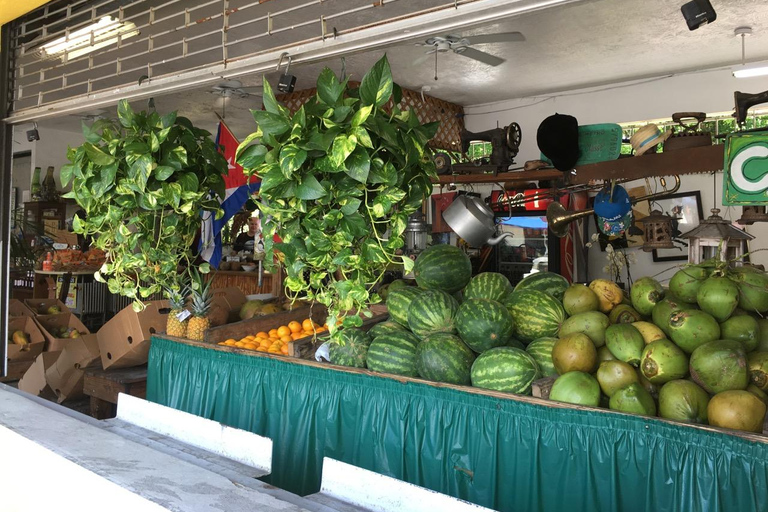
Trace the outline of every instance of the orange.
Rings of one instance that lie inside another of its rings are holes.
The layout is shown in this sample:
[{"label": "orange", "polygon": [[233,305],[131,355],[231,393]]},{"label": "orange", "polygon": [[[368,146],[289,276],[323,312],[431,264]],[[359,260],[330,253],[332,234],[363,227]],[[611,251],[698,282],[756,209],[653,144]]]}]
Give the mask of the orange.
[{"label": "orange", "polygon": [[287,343],[293,341],[293,339],[291,335],[281,336],[280,341],[283,343]]},{"label": "orange", "polygon": [[257,348],[256,351],[263,352],[267,352],[268,349],[266,347],[262,346],[261,346]]},{"label": "orange", "polygon": [[294,333],[291,335],[291,339],[294,341],[302,338],[306,335],[302,332],[297,332],[299,333]]},{"label": "orange", "polygon": [[278,335],[278,329],[271,329],[268,333],[268,335],[270,338],[279,336]]},{"label": "orange", "polygon": [[291,321],[288,325],[288,326],[292,333],[296,333],[302,330],[302,324],[297,321]]},{"label": "orange", "polygon": [[280,350],[282,354],[287,355],[288,355],[289,351],[288,350],[288,345],[283,345]]},{"label": "orange", "polygon": [[224,342],[219,342],[218,345],[226,345],[226,343]]},{"label": "orange", "polygon": [[221,343],[227,344],[227,345],[235,343],[238,340],[233,339],[229,338],[231,339],[228,339]]},{"label": "orange", "polygon": [[288,336],[292,333],[291,329],[287,326],[283,325],[284,326],[280,326],[277,330],[277,333],[279,337]]},{"label": "orange", "polygon": [[241,348],[246,344],[240,341],[239,341],[234,344],[235,347]]},{"label": "orange", "polygon": [[244,344],[243,348],[250,350],[254,350],[259,347],[258,346],[252,343],[248,343]]},{"label": "orange", "polygon": [[257,333],[256,336],[258,338],[268,338],[269,336],[270,335],[266,332],[262,332],[264,331]]},{"label": "orange", "polygon": [[310,319],[305,319],[302,323],[302,327],[304,331],[306,331],[313,332],[314,324],[312,320]]},{"label": "orange", "polygon": [[319,326],[321,327],[317,327],[316,331],[319,333],[323,332],[327,330],[325,327]]}]

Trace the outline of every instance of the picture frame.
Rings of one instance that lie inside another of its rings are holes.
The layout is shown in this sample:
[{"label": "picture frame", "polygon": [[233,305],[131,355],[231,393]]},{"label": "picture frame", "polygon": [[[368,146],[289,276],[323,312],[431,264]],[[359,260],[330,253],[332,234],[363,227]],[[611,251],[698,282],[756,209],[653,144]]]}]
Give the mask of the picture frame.
[{"label": "picture frame", "polygon": [[[672,194],[663,198],[654,200],[650,210],[659,209],[665,214],[678,219],[673,225],[672,239],[679,242],[681,235],[688,232],[697,227],[703,218],[703,212],[700,191],[692,191]],[[687,247],[682,247],[677,243],[675,249],[654,249],[653,254],[653,262],[688,261]]]}]

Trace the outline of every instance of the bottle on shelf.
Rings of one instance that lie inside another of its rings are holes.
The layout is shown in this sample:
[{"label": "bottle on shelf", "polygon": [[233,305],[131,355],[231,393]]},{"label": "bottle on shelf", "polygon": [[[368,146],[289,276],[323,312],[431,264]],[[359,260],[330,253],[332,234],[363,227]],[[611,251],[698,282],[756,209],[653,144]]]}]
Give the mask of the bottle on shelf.
[{"label": "bottle on shelf", "polygon": [[47,169],[46,175],[43,181],[42,188],[42,196],[45,201],[58,201],[58,192],[56,188],[56,184],[54,176],[54,167],[50,165]]},{"label": "bottle on shelf", "polygon": [[31,199],[34,200],[42,200],[41,192],[40,175],[41,171],[41,167],[35,167],[31,183],[30,191]]}]

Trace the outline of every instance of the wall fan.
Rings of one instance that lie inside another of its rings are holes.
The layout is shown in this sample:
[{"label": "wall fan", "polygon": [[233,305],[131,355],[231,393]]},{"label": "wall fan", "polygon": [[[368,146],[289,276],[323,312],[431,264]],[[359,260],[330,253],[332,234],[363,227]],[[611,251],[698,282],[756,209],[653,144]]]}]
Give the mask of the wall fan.
[{"label": "wall fan", "polygon": [[[495,43],[520,42],[525,41],[524,35],[519,32],[506,32],[508,33],[481,34],[464,37],[451,35],[439,36],[432,37],[428,39],[423,43],[416,43],[417,46],[426,47],[430,49],[426,51],[426,55],[451,52],[483,63],[492,66],[497,66],[506,61],[504,59],[474,48],[475,45]],[[423,62],[428,57],[423,57],[416,62]]]}]

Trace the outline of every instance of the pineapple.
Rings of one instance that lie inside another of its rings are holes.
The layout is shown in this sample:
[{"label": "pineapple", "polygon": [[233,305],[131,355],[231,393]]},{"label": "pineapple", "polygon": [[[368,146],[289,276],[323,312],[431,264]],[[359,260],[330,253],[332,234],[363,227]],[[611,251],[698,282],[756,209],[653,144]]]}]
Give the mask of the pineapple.
[{"label": "pineapple", "polygon": [[198,271],[192,272],[191,309],[193,316],[189,319],[187,329],[187,338],[193,340],[202,341],[204,337],[204,333],[210,326],[210,321],[207,316],[211,310],[212,296],[211,290],[212,278],[206,284]]},{"label": "pineapple", "polygon": [[185,304],[186,287],[181,290],[167,290],[168,297],[171,305],[171,310],[167,318],[166,332],[169,336],[182,337],[186,337],[187,328],[187,324],[181,321],[177,318],[177,314],[181,313],[184,310]]}]

